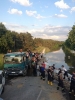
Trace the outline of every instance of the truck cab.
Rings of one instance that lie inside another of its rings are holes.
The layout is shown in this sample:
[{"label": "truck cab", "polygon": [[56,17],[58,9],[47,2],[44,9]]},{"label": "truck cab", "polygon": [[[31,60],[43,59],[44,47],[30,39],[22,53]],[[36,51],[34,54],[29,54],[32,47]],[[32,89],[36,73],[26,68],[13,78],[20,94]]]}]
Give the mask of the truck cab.
[{"label": "truck cab", "polygon": [[21,75],[21,73],[24,77],[27,73],[28,65],[27,66],[26,60],[26,56],[25,52],[10,52],[12,53],[8,53],[4,55],[4,71],[6,75]]}]

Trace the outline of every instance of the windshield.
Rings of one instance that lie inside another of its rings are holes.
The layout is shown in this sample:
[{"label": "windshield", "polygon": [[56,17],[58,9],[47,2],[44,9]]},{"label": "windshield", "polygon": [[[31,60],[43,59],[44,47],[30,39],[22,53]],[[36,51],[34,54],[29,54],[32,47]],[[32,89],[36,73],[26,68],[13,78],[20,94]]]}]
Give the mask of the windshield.
[{"label": "windshield", "polygon": [[4,63],[21,63],[22,62],[21,57],[4,57]]}]

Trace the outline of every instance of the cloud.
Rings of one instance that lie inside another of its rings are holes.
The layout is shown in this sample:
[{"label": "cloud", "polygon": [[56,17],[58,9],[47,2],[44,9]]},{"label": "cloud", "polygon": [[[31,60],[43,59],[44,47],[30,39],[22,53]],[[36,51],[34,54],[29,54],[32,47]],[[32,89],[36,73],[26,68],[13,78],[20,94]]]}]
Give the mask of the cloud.
[{"label": "cloud", "polygon": [[31,25],[35,27],[39,25],[33,24]]},{"label": "cloud", "polygon": [[60,12],[63,12],[63,10],[60,10]]},{"label": "cloud", "polygon": [[60,37],[55,35],[51,36],[47,35],[48,34],[43,34],[43,39],[54,39],[58,40],[59,38]]},{"label": "cloud", "polygon": [[75,2],[75,0],[71,0],[74,2]]},{"label": "cloud", "polygon": [[31,6],[33,4],[28,1],[30,0],[10,0],[15,3],[19,3],[20,5],[27,6]]},{"label": "cloud", "polygon": [[28,29],[27,26],[16,24],[10,23],[2,22],[6,27],[8,29],[12,31],[21,32],[25,32],[26,30],[24,29]]},{"label": "cloud", "polygon": [[22,11],[20,11],[17,9],[12,8],[14,9],[10,9],[9,8],[8,13],[13,14],[15,14],[22,15]]},{"label": "cloud", "polygon": [[71,10],[71,12],[75,12],[75,7],[72,7]]},{"label": "cloud", "polygon": [[34,29],[29,31],[32,35],[33,36],[37,38],[50,39],[56,40],[63,41],[67,39],[67,34],[70,32],[68,31],[72,28],[69,26],[57,26],[47,25],[42,28],[38,29]]},{"label": "cloud", "polygon": [[3,23],[6,27],[7,29],[21,33],[19,32],[28,32],[35,38],[36,37],[37,38],[50,39],[61,41],[63,41],[67,39],[68,37],[67,36],[69,32],[70,29],[71,31],[71,27],[69,26],[59,26],[61,25],[56,26],[50,25],[46,25],[43,27],[37,28],[39,26],[36,26],[36,28],[34,26],[33,29],[29,29],[29,27],[22,25],[9,23],[3,22]]},{"label": "cloud", "polygon": [[63,14],[58,14],[60,15],[56,14],[55,13],[54,17],[63,18],[67,18],[67,16]]},{"label": "cloud", "polygon": [[42,16],[39,14],[38,14],[34,17],[38,19],[46,18],[47,17]]},{"label": "cloud", "polygon": [[65,0],[61,0],[59,1],[58,1],[54,3],[56,7],[63,9],[67,9],[70,8],[69,5],[68,5],[63,1]]},{"label": "cloud", "polygon": [[38,19],[47,18],[43,16],[41,16],[41,15],[36,12],[38,11],[30,11],[26,10],[26,13],[28,16],[32,16]]},{"label": "cloud", "polygon": [[45,8],[48,8],[48,6],[45,6]]},{"label": "cloud", "polygon": [[29,16],[36,16],[34,15],[38,13],[35,11],[30,11],[26,10],[26,14]]},{"label": "cloud", "polygon": [[[38,19],[48,18],[53,16],[48,16],[44,17],[46,16],[41,16],[41,15],[36,12],[38,11],[30,11],[26,10],[26,14],[29,16],[32,16]],[[59,19],[59,17],[62,18],[66,18],[67,16],[63,14],[58,14],[60,15],[56,14],[52,17],[58,17]],[[61,11],[62,11],[62,10],[61,9]]]}]

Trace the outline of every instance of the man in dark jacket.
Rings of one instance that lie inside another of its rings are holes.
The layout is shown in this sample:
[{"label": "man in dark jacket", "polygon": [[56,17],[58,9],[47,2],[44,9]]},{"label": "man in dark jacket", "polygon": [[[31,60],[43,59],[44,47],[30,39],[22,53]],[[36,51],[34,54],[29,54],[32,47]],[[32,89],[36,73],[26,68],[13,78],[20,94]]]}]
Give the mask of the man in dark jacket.
[{"label": "man in dark jacket", "polygon": [[75,95],[75,75],[74,73],[71,79],[70,88],[70,89],[69,93],[73,92],[71,91],[74,90],[74,97]]},{"label": "man in dark jacket", "polygon": [[57,89],[58,91],[60,86],[62,88],[62,92],[64,92],[64,88],[63,79],[63,74],[61,69],[59,67],[58,78],[58,85]]}]

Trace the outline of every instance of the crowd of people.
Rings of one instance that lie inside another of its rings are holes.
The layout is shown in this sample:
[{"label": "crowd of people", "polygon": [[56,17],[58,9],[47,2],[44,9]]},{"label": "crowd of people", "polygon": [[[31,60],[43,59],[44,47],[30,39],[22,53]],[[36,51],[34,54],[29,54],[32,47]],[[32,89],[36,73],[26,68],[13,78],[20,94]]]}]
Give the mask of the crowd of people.
[{"label": "crowd of people", "polygon": [[[69,82],[70,80],[70,85],[69,94],[73,93],[71,92],[74,91],[74,97],[75,95],[75,73],[74,71],[72,77],[70,77],[68,76],[68,72],[66,68],[65,69],[64,65],[62,65],[61,68],[58,69],[58,75],[57,73],[58,79],[58,83],[57,90],[59,90],[60,86],[62,88],[62,92],[64,92],[65,91],[64,82],[63,82],[65,79],[66,76],[68,79]],[[58,68],[55,68],[55,64],[54,63],[51,67],[50,65],[48,69],[45,69],[45,65],[46,67],[44,60],[43,62],[39,67],[41,75],[40,74],[41,78],[41,79],[45,80],[45,72],[47,72],[48,85],[49,83],[52,87],[53,83],[53,81],[55,77],[54,76],[54,70]]]},{"label": "crowd of people", "polygon": [[[58,69],[58,75],[57,73],[58,79],[58,84],[57,89],[58,91],[61,86],[63,93],[65,89],[63,79],[64,81],[66,76],[68,80],[69,82],[70,80],[70,85],[69,94],[71,94],[73,89],[74,93],[74,97],[75,95],[75,72],[73,72],[73,74],[71,78],[68,76],[68,72],[66,68],[65,69],[64,65],[62,65],[61,68]],[[50,65],[48,69],[44,68],[46,67],[46,65],[44,61],[40,64],[42,65],[39,65],[39,70],[41,79],[44,80],[45,80],[45,75],[46,77],[45,73],[47,73],[47,77],[48,83],[49,84],[52,86],[53,85],[53,81],[55,77],[54,76],[54,70],[58,68],[55,68],[55,64],[54,63],[51,67]],[[37,76],[37,67],[39,59],[38,55],[39,57],[38,53],[33,53],[29,52],[29,55],[33,54],[32,55],[31,65],[33,70],[33,75],[36,76]],[[43,54],[41,57],[42,59]]]}]

